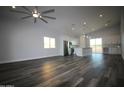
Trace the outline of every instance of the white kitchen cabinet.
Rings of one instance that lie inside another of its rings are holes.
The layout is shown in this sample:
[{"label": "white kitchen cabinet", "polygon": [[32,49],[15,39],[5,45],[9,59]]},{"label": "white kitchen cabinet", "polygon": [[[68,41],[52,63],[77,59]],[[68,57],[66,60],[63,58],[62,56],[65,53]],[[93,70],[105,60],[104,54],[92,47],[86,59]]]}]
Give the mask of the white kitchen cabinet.
[{"label": "white kitchen cabinet", "polygon": [[108,51],[109,49],[109,54],[121,54],[121,49],[119,48],[109,48]]}]

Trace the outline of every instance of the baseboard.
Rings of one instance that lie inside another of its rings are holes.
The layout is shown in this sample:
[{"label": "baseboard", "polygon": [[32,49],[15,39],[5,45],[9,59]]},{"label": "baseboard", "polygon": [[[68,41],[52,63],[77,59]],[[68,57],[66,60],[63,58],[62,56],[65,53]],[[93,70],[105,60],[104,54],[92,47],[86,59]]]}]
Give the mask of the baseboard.
[{"label": "baseboard", "polygon": [[20,62],[29,60],[33,60],[37,59],[46,58],[58,56],[63,56],[61,55],[54,55],[52,56],[45,56],[41,57],[29,58],[16,60],[12,60],[0,61],[0,64],[11,63]]}]

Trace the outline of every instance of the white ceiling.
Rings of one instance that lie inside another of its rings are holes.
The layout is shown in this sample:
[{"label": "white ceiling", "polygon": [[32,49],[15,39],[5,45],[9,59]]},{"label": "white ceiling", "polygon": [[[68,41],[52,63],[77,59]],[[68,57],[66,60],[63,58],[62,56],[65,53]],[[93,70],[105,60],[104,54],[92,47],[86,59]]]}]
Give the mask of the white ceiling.
[{"label": "white ceiling", "polygon": [[[39,21],[39,22],[35,24],[40,25],[46,25],[44,26],[49,27],[55,29],[55,30],[63,32],[63,33],[75,36],[78,36],[84,33],[90,33],[90,32],[98,30],[106,27],[105,25],[109,20],[109,23],[107,27],[112,26],[113,26],[120,23],[120,15],[121,7],[115,7],[103,6],[105,7],[97,6],[98,7],[92,6],[43,6],[39,6],[39,11],[43,11],[49,9],[55,9],[55,11],[56,12],[47,14],[48,15],[56,17],[56,20],[53,20],[47,19],[49,23],[47,24],[44,23]],[[75,24],[74,27],[76,29],[72,30],[72,24]],[[101,19],[99,16],[99,14],[102,14],[103,16]],[[81,24],[84,22],[88,23],[85,25]],[[16,16],[19,15],[21,14],[12,14]],[[29,21],[32,19],[27,19],[29,20],[25,20],[25,21]],[[20,10],[22,8],[18,8],[18,7],[16,8]],[[31,7],[27,7],[31,9],[33,8]],[[24,14],[20,15],[23,16],[23,15]],[[31,22],[33,23],[32,20]]]},{"label": "white ceiling", "polygon": [[[61,29],[66,32],[64,33],[72,34],[72,33],[77,36],[78,36],[84,32],[84,33],[88,33],[94,31],[104,28],[106,23],[110,20],[111,21],[108,26],[112,26],[120,23],[120,7],[72,7],[68,6],[70,7],[55,7],[56,12],[55,13],[55,17],[58,19],[55,21],[55,25],[54,22],[51,26],[58,28],[56,29]],[[75,30],[72,30],[72,24],[75,24]],[[99,14],[103,14],[103,17],[101,18],[100,19]],[[88,23],[85,25],[81,24],[84,22]]]}]

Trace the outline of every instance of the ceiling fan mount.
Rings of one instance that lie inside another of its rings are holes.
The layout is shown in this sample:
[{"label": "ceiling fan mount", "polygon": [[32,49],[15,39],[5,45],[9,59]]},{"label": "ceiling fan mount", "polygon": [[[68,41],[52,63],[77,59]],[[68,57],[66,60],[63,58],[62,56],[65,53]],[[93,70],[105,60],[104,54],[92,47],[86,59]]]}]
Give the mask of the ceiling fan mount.
[{"label": "ceiling fan mount", "polygon": [[27,19],[33,17],[34,19],[34,23],[38,22],[37,21],[37,19],[39,19],[46,23],[48,23],[46,20],[46,18],[55,20],[57,18],[53,17],[44,15],[50,13],[55,12],[55,9],[52,9],[41,12],[39,12],[38,7],[39,6],[35,6],[33,10],[31,10],[28,8],[24,6],[21,7],[26,11],[21,11],[14,9],[11,10],[11,12],[20,13],[28,15],[21,18],[22,19]]}]

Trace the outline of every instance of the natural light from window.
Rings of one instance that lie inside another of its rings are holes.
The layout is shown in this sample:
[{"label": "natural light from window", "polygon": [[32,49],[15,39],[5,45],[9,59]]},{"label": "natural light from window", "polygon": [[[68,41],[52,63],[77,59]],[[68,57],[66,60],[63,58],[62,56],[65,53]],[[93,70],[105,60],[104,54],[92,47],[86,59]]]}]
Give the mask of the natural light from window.
[{"label": "natural light from window", "polygon": [[55,48],[55,38],[50,38],[50,48]]},{"label": "natural light from window", "polygon": [[102,53],[102,38],[96,38],[94,39],[90,39],[90,47],[92,48],[92,52],[95,53]]},{"label": "natural light from window", "polygon": [[44,48],[55,48],[55,38],[45,37],[44,38]]}]

